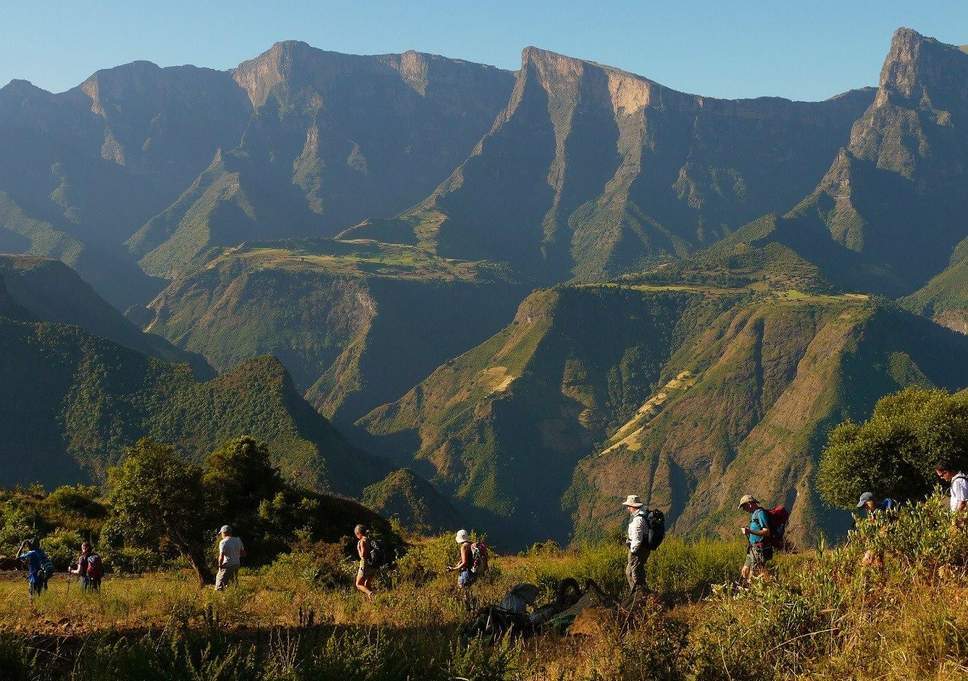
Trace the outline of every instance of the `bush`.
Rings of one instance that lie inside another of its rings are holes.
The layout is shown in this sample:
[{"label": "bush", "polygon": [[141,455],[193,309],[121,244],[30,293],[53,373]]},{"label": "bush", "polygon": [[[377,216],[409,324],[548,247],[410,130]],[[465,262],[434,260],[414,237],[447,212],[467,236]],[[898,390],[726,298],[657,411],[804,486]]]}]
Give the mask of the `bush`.
[{"label": "bush", "polygon": [[134,547],[123,547],[119,548],[110,548],[103,552],[99,551],[106,569],[118,574],[138,574],[157,571],[168,564],[163,555],[156,550]]},{"label": "bush", "polygon": [[409,546],[403,556],[397,559],[394,570],[394,574],[397,579],[416,585],[420,585],[446,573],[447,566],[454,564],[457,560],[457,547],[452,535],[448,534],[425,540]]},{"label": "bush", "polygon": [[745,558],[745,545],[739,541],[728,542],[721,540],[701,539],[695,542],[688,542],[678,537],[669,537],[652,554],[647,563],[647,582],[652,590],[664,593],[697,597],[708,594],[713,585],[727,582],[737,576]]},{"label": "bush", "polygon": [[80,546],[83,540],[82,536],[78,532],[57,527],[53,533],[41,540],[41,546],[58,570],[65,570],[71,565],[75,563],[80,551]]},{"label": "bush", "polygon": [[292,552],[280,555],[271,565],[264,568],[261,573],[267,587],[284,591],[295,591],[299,585],[310,588],[331,589],[351,586],[358,566],[344,555],[342,546],[337,544],[318,543]]}]

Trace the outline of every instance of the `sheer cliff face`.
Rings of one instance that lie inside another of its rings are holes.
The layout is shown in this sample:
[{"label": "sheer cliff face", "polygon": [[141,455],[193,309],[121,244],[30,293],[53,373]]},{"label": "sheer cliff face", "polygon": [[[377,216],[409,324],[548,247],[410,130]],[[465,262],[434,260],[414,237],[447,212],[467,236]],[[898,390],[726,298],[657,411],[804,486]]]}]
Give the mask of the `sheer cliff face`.
[{"label": "sheer cliff face", "polygon": [[[396,238],[420,240],[449,257],[486,258],[509,261],[544,280],[560,280],[575,276],[593,278],[628,270],[656,256],[682,254],[715,241],[757,215],[789,205],[816,184],[837,148],[847,143],[850,125],[872,100],[872,91],[856,91],[825,102],[801,103],[772,98],[726,101],[679,93],[638,75],[528,47],[507,107],[471,155],[424,203],[402,216]],[[379,225],[362,225],[352,234],[373,234]]]},{"label": "sheer cliff face", "polygon": [[412,52],[400,55],[354,56],[321,51],[299,42],[280,43],[259,57],[241,65],[231,74],[255,111],[238,146],[219,155],[175,206],[148,222],[128,243],[147,271],[166,278],[182,270],[209,246],[233,245],[245,240],[302,236],[328,236],[369,216],[389,216],[417,202],[430,191],[465,157],[507,99],[514,75],[491,67]]},{"label": "sheer cliff face", "polygon": [[464,158],[506,102],[514,74],[490,67],[416,53],[363,57],[327,53],[300,43],[281,43],[231,72],[189,67],[160,68],[145,61],[100,71],[71,91],[55,95],[18,80],[0,89],[0,249],[61,257],[118,306],[147,301],[159,287],[140,271],[168,276],[183,269],[208,248],[258,238],[330,234],[369,215],[391,215],[423,199]]},{"label": "sheer cliff face", "polygon": [[770,238],[794,247],[801,255],[821,265],[835,282],[844,287],[900,295],[916,290],[948,265],[956,245],[968,235],[968,195],[964,190],[968,152],[968,54],[908,29],[897,30],[882,70],[879,87],[871,105],[852,126],[849,143],[839,151],[817,188],[776,223],[776,230]]}]

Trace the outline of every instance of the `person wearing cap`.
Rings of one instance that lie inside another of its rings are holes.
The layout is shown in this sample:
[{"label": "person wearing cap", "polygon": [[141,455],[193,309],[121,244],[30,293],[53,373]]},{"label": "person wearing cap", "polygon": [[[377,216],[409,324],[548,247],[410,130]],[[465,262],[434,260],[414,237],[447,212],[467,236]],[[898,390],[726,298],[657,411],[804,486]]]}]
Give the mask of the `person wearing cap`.
[{"label": "person wearing cap", "polygon": [[223,525],[219,533],[222,538],[219,543],[218,554],[218,568],[215,589],[222,592],[228,585],[236,580],[241,563],[241,558],[247,554],[240,538],[233,535],[233,529],[228,525]]},{"label": "person wearing cap", "polygon": [[897,502],[892,499],[888,498],[879,501],[872,492],[864,492],[860,497],[856,507],[858,510],[862,509],[866,509],[869,518],[873,520],[878,518],[883,512],[897,509]]},{"label": "person wearing cap", "polygon": [[630,590],[633,595],[638,591],[646,590],[645,568],[650,552],[648,541],[648,524],[647,513],[643,509],[644,505],[637,495],[629,495],[623,505],[631,517],[628,527],[627,536],[628,555],[625,573]]},{"label": "person wearing cap", "polygon": [[765,540],[770,534],[767,513],[760,505],[757,499],[750,494],[746,494],[740,499],[739,508],[750,514],[750,522],[748,527],[741,528],[743,535],[748,538],[747,553],[741,573],[742,580],[748,583],[753,576],[761,576],[766,574],[766,564],[772,557],[773,550]]},{"label": "person wearing cap", "polygon": [[[874,494],[870,492],[864,492],[860,497],[856,509],[866,509],[869,521],[877,521],[883,519],[885,512],[894,510],[897,506],[897,502],[892,499],[888,498],[878,501]],[[883,568],[884,564],[884,553],[883,548],[871,548],[866,550],[861,560],[861,565]]]},{"label": "person wearing cap", "polygon": [[369,530],[365,525],[357,524],[354,528],[354,534],[357,540],[357,551],[360,561],[355,582],[356,589],[363,593],[368,599],[372,600],[374,593],[372,582],[377,572],[377,567],[373,562],[371,552],[371,541],[369,537]]}]

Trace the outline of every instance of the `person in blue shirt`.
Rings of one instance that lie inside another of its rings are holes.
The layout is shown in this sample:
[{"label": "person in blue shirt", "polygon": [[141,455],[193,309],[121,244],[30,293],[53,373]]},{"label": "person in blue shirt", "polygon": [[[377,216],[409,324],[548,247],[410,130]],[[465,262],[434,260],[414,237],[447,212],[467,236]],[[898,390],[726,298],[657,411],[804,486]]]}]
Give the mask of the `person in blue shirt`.
[{"label": "person in blue shirt", "polygon": [[772,547],[765,541],[770,535],[770,531],[766,512],[752,495],[746,494],[740,500],[739,507],[750,515],[750,522],[748,527],[741,528],[743,535],[748,538],[747,555],[741,574],[743,581],[748,583],[753,576],[761,576],[767,573],[766,564],[772,557]]},{"label": "person in blue shirt", "polygon": [[879,501],[872,492],[865,492],[860,497],[856,509],[867,509],[869,519],[877,519],[883,512],[895,510],[898,505],[895,500],[888,498]]},{"label": "person in blue shirt", "polygon": [[36,541],[24,540],[18,550],[17,559],[25,561],[28,574],[28,580],[29,594],[31,599],[47,589],[47,578],[43,568],[43,563],[46,558],[46,554],[40,549],[39,545]]},{"label": "person in blue shirt", "polygon": [[[874,522],[891,518],[888,512],[897,510],[898,504],[895,500],[888,498],[879,501],[872,492],[865,492],[860,496],[857,506],[858,510],[863,509],[867,511],[868,519]],[[883,547],[876,547],[866,550],[861,560],[861,565],[883,568],[884,564],[884,552]]]}]

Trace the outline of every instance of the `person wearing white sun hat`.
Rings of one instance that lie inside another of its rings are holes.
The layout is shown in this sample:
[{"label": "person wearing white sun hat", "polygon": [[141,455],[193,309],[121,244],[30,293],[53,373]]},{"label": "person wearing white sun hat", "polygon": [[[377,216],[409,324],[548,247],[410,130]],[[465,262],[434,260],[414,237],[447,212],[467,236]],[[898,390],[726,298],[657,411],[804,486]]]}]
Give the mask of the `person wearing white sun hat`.
[{"label": "person wearing white sun hat", "polygon": [[637,591],[646,591],[645,566],[651,551],[648,540],[648,513],[644,509],[644,505],[638,495],[630,494],[622,504],[631,517],[628,527],[627,537],[628,555],[625,575],[631,592],[634,596]]}]

